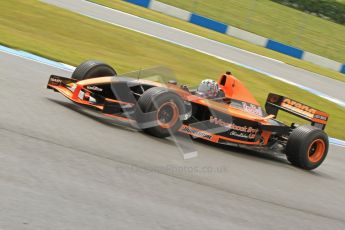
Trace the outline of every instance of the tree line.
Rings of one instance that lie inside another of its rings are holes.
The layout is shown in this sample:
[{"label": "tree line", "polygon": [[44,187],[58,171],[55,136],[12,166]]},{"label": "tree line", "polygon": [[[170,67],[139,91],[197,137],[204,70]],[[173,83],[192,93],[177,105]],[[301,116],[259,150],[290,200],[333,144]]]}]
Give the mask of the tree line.
[{"label": "tree line", "polygon": [[334,0],[273,0],[271,1],[275,2],[294,8],[304,12],[318,16],[335,22],[341,24],[345,25],[345,4],[343,4]]}]

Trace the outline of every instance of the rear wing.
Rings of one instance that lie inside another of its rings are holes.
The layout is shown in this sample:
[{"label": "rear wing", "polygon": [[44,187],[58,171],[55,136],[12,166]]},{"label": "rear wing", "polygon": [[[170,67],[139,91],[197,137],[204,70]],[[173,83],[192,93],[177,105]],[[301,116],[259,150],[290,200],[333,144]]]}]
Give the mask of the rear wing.
[{"label": "rear wing", "polygon": [[289,113],[311,122],[311,125],[323,130],[326,125],[328,120],[329,114],[294,100],[277,94],[270,93],[267,98],[265,106],[266,112],[273,115],[277,116],[279,109]]}]

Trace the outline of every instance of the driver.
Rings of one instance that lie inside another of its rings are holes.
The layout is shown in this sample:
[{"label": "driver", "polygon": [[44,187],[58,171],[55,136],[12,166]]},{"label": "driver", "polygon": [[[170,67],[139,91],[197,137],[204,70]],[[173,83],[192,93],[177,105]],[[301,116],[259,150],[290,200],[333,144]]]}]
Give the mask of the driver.
[{"label": "driver", "polygon": [[196,91],[196,95],[200,96],[205,98],[212,99],[223,97],[225,96],[223,91],[220,89],[218,84],[216,81],[209,79],[204,79],[206,80],[202,80]]}]

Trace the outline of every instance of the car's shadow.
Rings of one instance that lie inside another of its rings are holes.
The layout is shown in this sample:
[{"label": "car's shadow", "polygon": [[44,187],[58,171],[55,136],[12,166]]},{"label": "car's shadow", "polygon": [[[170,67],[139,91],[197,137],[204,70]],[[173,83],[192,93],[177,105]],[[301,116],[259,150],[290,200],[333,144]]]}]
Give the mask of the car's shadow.
[{"label": "car's shadow", "polygon": [[194,141],[202,144],[206,144],[218,149],[223,150],[227,151],[225,152],[230,152],[230,151],[239,155],[247,158],[250,157],[258,158],[273,161],[279,163],[285,164],[289,164],[284,154],[280,153],[276,153],[260,151],[253,150],[234,146],[229,145],[225,145],[209,142],[205,140],[200,139],[196,138],[198,139],[194,139]]},{"label": "car's shadow", "polygon": [[70,102],[71,101],[63,101],[55,99],[50,98],[46,98],[46,99],[59,105],[69,109],[80,114],[100,123],[107,126],[114,128],[119,128],[124,131],[133,132],[139,132],[151,139],[157,141],[159,141],[171,146],[176,146],[175,142],[169,139],[165,138],[159,138],[148,135],[134,125],[132,125],[128,122],[117,120],[113,118],[107,117],[95,109]]},{"label": "car's shadow", "polygon": [[96,121],[104,125],[111,127],[115,127],[120,128],[124,130],[126,130],[130,132],[137,132],[138,130],[127,122],[123,122],[119,120],[116,120],[112,118],[109,118],[101,114],[100,112],[89,107],[87,107],[66,101],[57,100],[57,99],[48,98],[46,99],[57,104],[61,106],[65,107],[91,119]]},{"label": "car's shadow", "polygon": [[[246,159],[251,158],[255,160],[265,160],[279,164],[284,165],[285,168],[289,168],[295,170],[300,170],[308,174],[319,176],[328,176],[316,171],[310,171],[299,169],[291,165],[286,158],[284,154],[281,153],[263,152],[232,146],[218,144],[214,143],[198,138],[194,138],[184,135],[185,138],[190,138],[196,144],[211,146],[214,148],[217,148],[229,154],[236,154],[237,157],[246,158]],[[119,128],[124,131],[134,132],[142,131],[128,122],[125,122],[104,116],[100,112],[90,108],[67,101],[63,101],[50,98],[46,99],[50,101],[67,108],[98,122],[104,125],[114,128],[114,127]],[[148,135],[143,132],[140,133],[155,141],[159,141],[171,146],[177,145],[171,138],[159,138]]]},{"label": "car's shadow", "polygon": [[259,160],[261,161],[266,160],[275,163],[279,164],[286,169],[295,171],[297,170],[301,173],[322,177],[330,179],[337,179],[330,175],[326,174],[321,171],[317,171],[304,170],[290,164],[285,155],[286,154],[280,153],[275,153],[271,152],[259,151],[233,146],[223,145],[215,143],[212,143],[208,141],[201,139],[196,138],[198,139],[194,139],[194,142],[207,145],[221,150],[228,154],[235,155],[242,158],[247,159]]}]

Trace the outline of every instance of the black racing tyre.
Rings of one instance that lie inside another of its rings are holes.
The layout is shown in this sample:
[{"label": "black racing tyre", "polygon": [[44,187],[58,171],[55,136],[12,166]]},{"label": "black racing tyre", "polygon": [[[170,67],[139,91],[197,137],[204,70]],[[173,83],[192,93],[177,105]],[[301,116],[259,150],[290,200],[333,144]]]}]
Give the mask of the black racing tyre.
[{"label": "black racing tyre", "polygon": [[321,165],[321,164],[327,156],[329,143],[327,134],[324,131],[312,126],[308,125],[304,125],[298,127],[292,131],[290,135],[287,143],[286,150],[287,159],[290,161],[292,165],[308,170],[312,170],[316,168]]},{"label": "black racing tyre", "polygon": [[108,76],[116,76],[117,74],[115,70],[109,65],[99,61],[92,60],[88,60],[80,64],[75,70],[72,75],[72,78],[78,80],[82,80],[86,79],[93,78]]},{"label": "black racing tyre", "polygon": [[141,109],[144,113],[156,111],[155,117],[158,125],[156,126],[144,129],[144,131],[154,136],[162,138],[168,137],[172,134],[177,132],[180,127],[181,127],[182,123],[180,119],[180,115],[185,113],[184,103],[180,96],[173,92],[169,91],[165,88],[159,87],[154,87],[145,91],[138,100],[138,104]]}]

